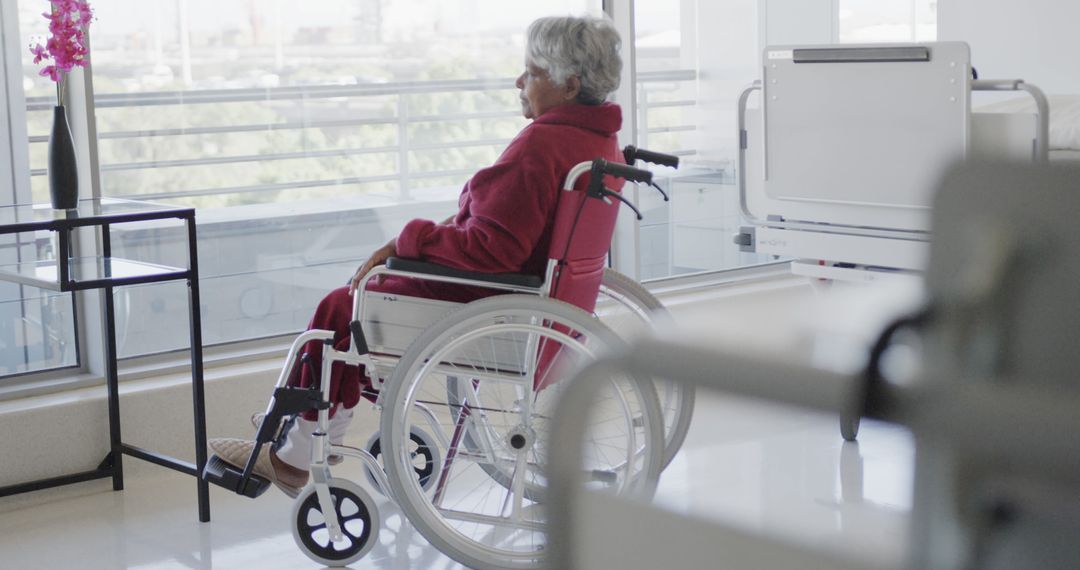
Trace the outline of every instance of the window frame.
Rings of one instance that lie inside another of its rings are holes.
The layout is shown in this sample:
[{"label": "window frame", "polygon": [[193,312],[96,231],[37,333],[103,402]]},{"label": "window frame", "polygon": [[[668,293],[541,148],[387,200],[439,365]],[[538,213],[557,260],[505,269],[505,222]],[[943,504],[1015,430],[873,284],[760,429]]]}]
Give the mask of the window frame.
[{"label": "window frame", "polygon": [[[21,79],[22,64],[18,6],[17,2],[0,3],[0,76],[0,131],[8,134],[0,139],[0,172],[5,173],[4,181],[9,190],[0,191],[0,204],[16,204],[32,202],[32,196],[29,173],[29,155],[28,134],[26,126],[26,102]],[[51,383],[71,376],[73,370],[79,376],[84,372],[80,365],[80,348],[76,346],[76,360],[73,364],[0,376],[4,385],[22,385],[28,383]],[[26,289],[25,285],[9,284],[19,289],[21,298]],[[22,253],[16,241],[16,256],[21,257]],[[73,305],[73,311],[78,320],[78,307]],[[34,244],[26,244],[25,248],[32,248]]]}]

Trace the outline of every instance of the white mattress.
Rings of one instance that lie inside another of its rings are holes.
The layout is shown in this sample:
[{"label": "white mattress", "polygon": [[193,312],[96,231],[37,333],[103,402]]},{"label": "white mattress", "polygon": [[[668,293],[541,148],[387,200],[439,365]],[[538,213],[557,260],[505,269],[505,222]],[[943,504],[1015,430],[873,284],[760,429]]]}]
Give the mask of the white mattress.
[{"label": "white mattress", "polygon": [[[1080,95],[1055,95],[1048,97],[1050,111],[1049,134],[1049,150],[1054,151],[1080,151]],[[1035,113],[1035,104],[1033,99],[1026,94],[1017,98],[974,107],[972,111],[981,112],[1014,113]]]}]

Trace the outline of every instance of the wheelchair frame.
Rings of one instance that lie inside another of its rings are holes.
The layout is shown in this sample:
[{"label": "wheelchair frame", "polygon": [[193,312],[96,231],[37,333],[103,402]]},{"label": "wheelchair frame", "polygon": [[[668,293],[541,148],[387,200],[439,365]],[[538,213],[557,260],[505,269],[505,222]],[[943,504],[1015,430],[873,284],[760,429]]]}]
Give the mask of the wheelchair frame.
[{"label": "wheelchair frame", "polygon": [[[326,564],[346,564],[361,558],[375,543],[379,527],[378,512],[370,495],[350,481],[332,478],[328,458],[332,454],[359,459],[376,485],[402,506],[387,471],[368,450],[330,444],[328,437],[330,374],[333,364],[362,365],[379,390],[375,405],[382,412],[389,375],[385,371],[398,368],[410,348],[388,345],[377,335],[378,329],[365,331],[373,296],[393,297],[395,309],[404,300],[430,306],[422,311],[429,327],[437,324],[454,308],[463,308],[485,299],[463,304],[367,291],[366,286],[371,279],[391,275],[521,293],[559,305],[566,305],[551,297],[560,260],[549,259],[543,280],[531,275],[462,272],[430,263],[394,258],[365,275],[354,294],[349,348],[343,352],[333,348],[333,331],[309,330],[294,339],[258,433],[255,448],[242,472],[209,463],[206,477],[253,498],[267,488],[269,483],[252,473],[260,446],[283,435],[280,418],[313,409],[318,411],[317,427],[312,439],[311,484],[302,491],[294,506],[294,536],[309,557]],[[321,557],[303,542],[298,530],[299,510],[316,506],[323,515],[330,543],[343,541],[345,534],[338,510],[343,497],[351,493],[366,518],[362,537],[349,536],[362,542],[343,559]],[[609,201],[613,197],[635,208],[617,193],[603,188],[602,179],[605,173],[632,181],[651,183],[651,172],[601,160],[577,164],[568,174],[562,191],[573,191],[579,177],[586,172],[593,174],[587,197]],[[324,343],[318,388],[299,389],[286,387],[302,350],[310,342]],[[659,441],[654,428],[662,414],[651,383],[649,389],[639,389],[645,425],[649,449],[663,448],[663,422]],[[453,462],[470,404],[466,393],[452,441],[443,437],[436,443],[449,450],[445,462]],[[638,483],[653,481],[671,456],[666,456],[660,465],[655,459],[644,468],[645,473],[635,479]],[[537,361],[541,349],[535,333],[529,337],[525,360],[526,366]],[[434,413],[423,405],[414,404],[437,436],[443,436]],[[553,337],[567,345],[578,345],[570,329],[564,332],[553,331]],[[627,465],[628,474],[638,450],[631,432]],[[442,492],[448,468],[444,464],[435,492],[436,501]],[[646,151],[637,151],[642,159],[678,159]],[[690,415],[683,410],[682,424],[675,448],[680,444]],[[467,563],[498,568],[505,565],[468,558]],[[625,290],[611,298],[630,307]],[[634,306],[633,310],[647,320],[649,307]],[[383,448],[388,466],[391,462],[391,445]],[[422,333],[406,340],[407,346],[419,341]],[[379,431],[383,443],[387,441],[388,429]],[[552,323],[549,313],[536,318]],[[515,479],[516,490],[520,496],[522,483]],[[692,410],[693,397],[690,392],[686,401]],[[629,159],[636,150],[629,146],[626,150]],[[484,453],[492,454],[490,443]],[[597,320],[596,327],[608,328]],[[573,306],[570,310],[588,314]],[[384,412],[383,425],[389,424]]]}]

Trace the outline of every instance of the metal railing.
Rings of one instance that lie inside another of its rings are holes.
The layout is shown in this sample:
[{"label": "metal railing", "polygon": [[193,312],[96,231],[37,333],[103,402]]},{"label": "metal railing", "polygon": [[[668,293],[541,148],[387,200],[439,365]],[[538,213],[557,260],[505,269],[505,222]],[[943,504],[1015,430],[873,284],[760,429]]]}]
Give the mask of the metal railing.
[{"label": "metal railing", "polygon": [[[643,148],[653,148],[649,141],[651,135],[668,133],[697,131],[697,126],[692,123],[683,123],[676,125],[652,126],[650,111],[675,108],[684,109],[692,109],[697,103],[697,99],[689,98],[650,100],[656,93],[676,91],[682,84],[697,80],[697,73],[693,70],[675,70],[671,71],[641,72],[637,74],[638,84],[638,117],[639,131],[637,144]],[[664,149],[666,153],[683,157],[697,155],[695,148]]]},{"label": "metal railing", "polygon": [[[459,177],[463,181],[484,164],[438,164],[423,170],[409,164],[410,152],[436,153],[453,149],[506,146],[510,138],[484,127],[466,137],[421,140],[413,131],[432,125],[455,126],[467,121],[504,121],[521,117],[517,105],[482,105],[475,111],[434,115],[431,111],[418,112],[421,103],[416,97],[428,94],[457,97],[484,91],[516,102],[513,78],[476,80],[212,90],[126,94],[99,94],[94,101],[102,128],[102,112],[115,114],[126,109],[162,109],[179,105],[266,105],[275,110],[310,101],[315,109],[339,102],[343,108],[360,108],[354,116],[314,116],[285,109],[273,124],[240,118],[235,125],[193,121],[191,126],[163,121],[156,125],[126,121],[98,131],[98,141],[131,145],[163,143],[174,137],[190,137],[199,142],[222,136],[301,133],[306,129],[336,129],[347,131],[369,128],[381,129],[384,139],[366,148],[354,142],[335,148],[305,149],[303,136],[264,155],[238,144],[239,152],[211,153],[195,147],[190,154],[157,159],[137,151],[124,159],[104,159],[99,170],[106,175],[125,173],[130,176],[159,169],[173,169],[181,178],[187,168],[241,165],[251,168],[290,160],[352,158],[382,153],[390,164],[396,155],[398,167],[377,172],[344,172],[345,176],[302,175],[299,180],[275,179],[227,182],[219,185],[180,182],[177,188],[138,188],[124,181],[105,180],[104,193],[148,200],[186,199],[234,194],[256,195],[278,191],[376,183],[399,183],[399,194],[387,197],[392,202],[408,202],[409,186],[424,187],[431,179]],[[252,215],[265,216],[265,210],[222,210],[204,218],[200,238],[213,250],[228,240],[245,239],[255,241],[246,251],[251,257],[266,256],[284,247],[278,234],[244,232],[278,231],[251,219]],[[697,79],[694,71],[642,73],[638,86],[642,102],[666,115],[666,123],[650,126],[648,109],[643,109],[642,136],[695,128],[691,125],[674,125],[669,108],[692,108],[696,101],[678,98],[679,87]],[[209,263],[204,265],[203,279],[217,280],[207,291],[220,291],[220,297],[238,296],[245,287],[267,287],[274,279],[256,279],[258,269],[229,263],[216,268]],[[300,212],[281,206],[281,215],[290,221],[274,228],[300,229],[341,223],[339,217],[328,221],[321,211]],[[300,252],[296,260],[281,259],[286,265],[274,265],[276,272],[302,268],[342,264],[337,254],[310,259]],[[53,97],[28,98],[27,111],[43,118],[52,111]],[[160,240],[148,246],[165,252],[173,239],[162,232],[132,240],[131,248],[146,240]],[[34,156],[42,156],[49,137],[39,131],[29,138]],[[360,210],[366,202],[360,199],[349,206],[351,223],[364,223]],[[36,183],[44,183],[45,169],[37,168],[30,171]],[[217,313],[206,321],[208,342],[217,342],[211,333]],[[19,359],[32,370],[42,363],[28,356]],[[158,305],[169,306],[168,293],[162,290]],[[382,239],[371,228],[362,240]],[[669,149],[687,157],[694,149]],[[381,216],[403,216],[401,211],[386,211]],[[206,300],[214,301],[213,294],[207,293]],[[134,194],[138,189],[151,192]]]},{"label": "metal railing", "polygon": [[[392,115],[366,118],[325,121],[288,121],[280,123],[198,126],[191,128],[142,129],[100,132],[99,140],[133,139],[155,137],[231,134],[236,133],[369,126],[397,126],[398,144],[377,147],[292,151],[251,155],[211,156],[174,160],[156,160],[100,164],[101,172],[119,172],[152,169],[351,156],[370,154],[398,155],[397,174],[317,179],[139,194],[139,198],[152,200],[237,193],[265,192],[283,189],[308,188],[398,180],[401,185],[401,199],[406,199],[410,179],[460,175],[474,169],[457,169],[410,172],[408,153],[417,150],[439,150],[469,146],[504,146],[510,138],[496,138],[437,144],[410,144],[408,129],[410,125],[423,122],[444,122],[517,117],[519,112],[508,111],[412,116],[409,111],[409,95],[506,90],[513,88],[514,79],[492,80],[406,82],[379,84],[302,86],[255,89],[236,89],[128,94],[102,94],[95,96],[95,106],[98,110],[157,106],[300,102],[349,98],[397,96],[396,106]],[[28,99],[28,111],[42,111],[51,108],[52,102],[48,97]],[[31,144],[48,142],[46,135],[30,137]],[[45,169],[32,169],[31,176],[45,176]],[[112,189],[112,194],[127,194],[121,190]]]},{"label": "metal railing", "polygon": [[[409,127],[421,123],[458,123],[466,121],[512,119],[521,116],[518,109],[425,115],[415,115],[410,112],[410,96],[417,95],[514,90],[514,78],[492,79],[381,83],[350,85],[329,85],[139,93],[135,94],[99,94],[94,97],[97,110],[163,106],[244,103],[261,104],[391,96],[396,98],[392,113],[385,116],[312,121],[294,120],[272,123],[129,129],[99,132],[99,140],[126,140],[157,137],[220,135],[250,132],[273,132],[328,128],[386,126],[396,128],[397,144],[366,147],[311,150],[291,150],[270,153],[102,163],[99,170],[105,174],[163,168],[177,168],[383,154],[397,156],[397,171],[391,174],[312,179],[137,194],[137,198],[152,200],[297,189],[398,181],[400,199],[408,200],[410,184],[420,179],[468,176],[483,164],[470,164],[460,168],[448,168],[418,171],[409,167],[409,154],[418,151],[436,151],[474,147],[504,147],[511,138],[496,137],[448,142],[425,143],[411,140]],[[693,99],[650,101],[650,93],[675,90],[679,84],[697,79],[695,70],[639,73],[639,102],[640,146],[646,146],[649,135],[696,130],[692,124],[649,127],[649,110],[667,108],[691,108],[697,103]],[[27,112],[50,112],[54,103],[50,96],[27,99]],[[29,138],[31,144],[47,144],[48,135],[36,135]],[[111,195],[136,195],[121,188],[108,188]],[[694,149],[674,149],[674,153],[683,156],[695,155]],[[45,168],[31,169],[31,177],[46,176]]]}]

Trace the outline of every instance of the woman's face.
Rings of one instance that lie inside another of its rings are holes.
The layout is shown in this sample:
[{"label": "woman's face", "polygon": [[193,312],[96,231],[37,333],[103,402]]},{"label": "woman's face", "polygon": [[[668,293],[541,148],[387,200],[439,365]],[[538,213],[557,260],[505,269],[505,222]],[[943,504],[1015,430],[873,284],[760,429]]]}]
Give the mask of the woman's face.
[{"label": "woman's face", "polygon": [[577,95],[577,89],[571,86],[576,82],[568,80],[567,85],[561,86],[552,81],[547,72],[531,62],[526,62],[526,70],[517,78],[516,85],[520,90],[520,98],[524,117],[528,119],[534,119],[554,107],[574,100]]}]

